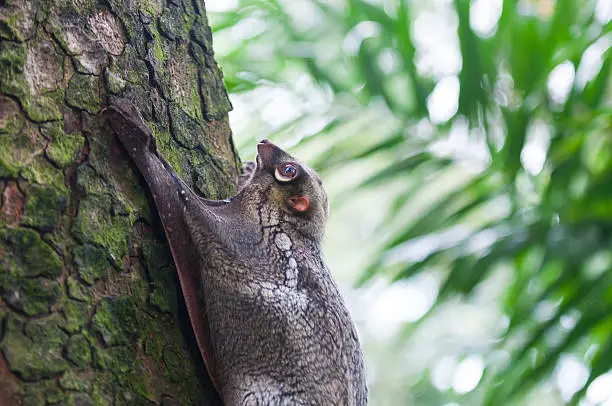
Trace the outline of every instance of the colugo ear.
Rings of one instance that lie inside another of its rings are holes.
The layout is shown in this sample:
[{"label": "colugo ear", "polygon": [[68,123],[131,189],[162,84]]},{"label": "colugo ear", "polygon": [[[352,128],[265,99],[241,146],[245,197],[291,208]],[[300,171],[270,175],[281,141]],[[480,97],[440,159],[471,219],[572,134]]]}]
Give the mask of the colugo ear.
[{"label": "colugo ear", "polygon": [[288,199],[288,202],[290,206],[294,209],[299,212],[304,212],[308,210],[309,206],[309,201],[307,197],[305,196],[299,195],[301,196],[295,196]]}]

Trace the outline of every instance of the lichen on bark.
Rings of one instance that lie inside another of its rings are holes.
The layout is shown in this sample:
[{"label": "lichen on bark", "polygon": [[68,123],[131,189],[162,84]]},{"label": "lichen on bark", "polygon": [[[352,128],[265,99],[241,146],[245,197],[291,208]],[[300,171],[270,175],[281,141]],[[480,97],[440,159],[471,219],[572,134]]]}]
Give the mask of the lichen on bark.
[{"label": "lichen on bark", "polygon": [[173,264],[156,212],[143,180],[99,113],[115,97],[129,98],[137,105],[158,139],[160,151],[189,185],[210,198],[226,197],[234,192],[238,160],[234,152],[227,116],[230,107],[220,71],[213,58],[211,36],[202,0],[138,0],[134,2],[81,0],[5,0],[0,7],[0,404],[132,405],[160,403],[163,396],[176,399],[179,404],[208,404],[210,385],[196,370],[189,330],[181,330],[180,297]]}]

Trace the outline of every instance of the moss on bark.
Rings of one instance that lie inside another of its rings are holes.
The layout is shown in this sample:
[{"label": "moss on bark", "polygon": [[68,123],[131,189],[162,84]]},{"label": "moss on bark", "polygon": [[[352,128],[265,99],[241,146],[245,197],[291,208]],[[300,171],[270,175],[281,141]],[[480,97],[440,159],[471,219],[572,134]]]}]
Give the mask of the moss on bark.
[{"label": "moss on bark", "polygon": [[224,197],[234,193],[237,167],[227,116],[230,105],[222,81],[222,75],[213,58],[210,33],[202,0],[169,2],[153,0],[124,1],[10,0],[0,2],[0,377],[0,404],[131,405],[160,403],[163,396],[176,399],[179,404],[209,404],[205,378],[196,374],[189,332],[180,330],[180,301],[174,267],[155,209],[140,175],[98,112],[115,97],[129,97],[139,108],[158,139],[159,149],[185,181],[208,197]]}]

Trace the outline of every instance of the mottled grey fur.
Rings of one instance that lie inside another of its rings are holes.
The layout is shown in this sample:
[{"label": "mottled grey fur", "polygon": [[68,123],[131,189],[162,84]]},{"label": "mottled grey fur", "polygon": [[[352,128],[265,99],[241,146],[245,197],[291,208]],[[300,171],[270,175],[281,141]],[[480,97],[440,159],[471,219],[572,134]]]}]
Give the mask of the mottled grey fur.
[{"label": "mottled grey fur", "polygon": [[[183,223],[164,221],[164,228],[171,228],[183,224],[196,253],[205,316],[192,318],[193,323],[205,323],[206,342],[202,351],[211,376],[226,405],[366,405],[367,397],[363,358],[354,324],[328,269],[322,258],[320,245],[328,215],[328,201],[320,179],[313,170],[270,143],[259,143],[257,164],[248,166],[249,172],[242,177],[239,193],[227,202],[211,201],[198,197],[181,182],[156,150],[152,136],[131,104],[121,100],[106,113],[113,127],[139,167],[151,189],[162,218],[182,218]],[[295,162],[299,175],[291,182],[278,182],[273,174],[279,164]],[[296,211],[288,201],[293,196],[306,196],[310,204],[306,212]],[[173,251],[178,269],[190,261],[179,258],[177,247]],[[160,193],[179,195],[178,199],[166,202]],[[170,241],[173,232],[166,229]]]}]

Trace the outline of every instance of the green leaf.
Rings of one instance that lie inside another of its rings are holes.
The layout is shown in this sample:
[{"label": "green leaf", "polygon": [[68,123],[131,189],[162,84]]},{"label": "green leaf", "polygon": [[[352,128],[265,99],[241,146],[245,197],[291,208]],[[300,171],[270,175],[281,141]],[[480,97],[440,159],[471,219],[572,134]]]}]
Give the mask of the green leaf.
[{"label": "green leaf", "polygon": [[394,163],[371,176],[364,181],[358,186],[361,188],[370,187],[384,183],[398,176],[405,176],[407,172],[413,170],[424,163],[432,164],[438,168],[444,167],[450,164],[452,161],[445,158],[439,158],[427,152],[422,152],[409,156]]},{"label": "green leaf", "polygon": [[459,76],[460,82],[460,91],[458,112],[469,118],[471,122],[475,123],[478,116],[482,111],[481,107],[487,104],[486,94],[483,87],[484,81],[480,60],[479,40],[473,32],[470,26],[470,4],[469,0],[454,0],[454,3],[458,18],[459,24],[458,30],[460,47],[462,58],[462,69]]}]

